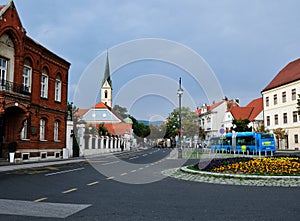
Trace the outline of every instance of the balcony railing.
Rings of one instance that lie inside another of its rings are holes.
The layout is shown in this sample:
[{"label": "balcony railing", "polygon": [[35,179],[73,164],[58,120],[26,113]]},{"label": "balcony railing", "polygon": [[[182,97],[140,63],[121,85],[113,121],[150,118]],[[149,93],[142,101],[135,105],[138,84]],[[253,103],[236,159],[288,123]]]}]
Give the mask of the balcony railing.
[{"label": "balcony railing", "polygon": [[13,82],[7,81],[3,79],[1,80],[0,81],[0,91],[4,91],[13,92],[25,95],[30,95],[29,87],[25,86],[21,84],[17,84]]}]

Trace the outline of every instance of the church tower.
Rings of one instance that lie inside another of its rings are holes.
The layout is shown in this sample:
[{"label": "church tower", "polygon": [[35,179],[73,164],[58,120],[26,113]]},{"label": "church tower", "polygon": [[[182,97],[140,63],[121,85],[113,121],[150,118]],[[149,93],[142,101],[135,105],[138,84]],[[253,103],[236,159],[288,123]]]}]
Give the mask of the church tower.
[{"label": "church tower", "polygon": [[106,65],[105,69],[104,78],[102,83],[101,92],[101,102],[102,102],[107,105],[107,106],[112,107],[112,81],[110,77],[110,71],[109,64],[108,53],[107,51]]}]

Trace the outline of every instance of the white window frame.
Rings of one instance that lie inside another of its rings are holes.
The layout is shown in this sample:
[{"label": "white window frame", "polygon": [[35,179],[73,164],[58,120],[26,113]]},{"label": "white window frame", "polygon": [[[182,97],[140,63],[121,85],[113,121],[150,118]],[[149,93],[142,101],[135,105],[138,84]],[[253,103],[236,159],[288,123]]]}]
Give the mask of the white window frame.
[{"label": "white window frame", "polygon": [[295,88],[291,90],[291,95],[292,101],[293,101],[297,99],[297,92]]},{"label": "white window frame", "polygon": [[56,78],[55,85],[55,101],[60,102],[61,102],[61,92],[62,84],[61,80],[57,79]]},{"label": "white window frame", "polygon": [[54,124],[54,141],[59,141],[59,121],[55,121]]},{"label": "white window frame", "polygon": [[31,92],[31,84],[32,80],[31,82],[32,74],[32,68],[29,66],[24,65],[23,70],[23,85],[24,87],[28,87],[29,92]]},{"label": "white window frame", "polygon": [[45,135],[46,121],[45,119],[40,119],[40,139],[41,141],[45,141]]},{"label": "white window frame", "polygon": [[42,74],[41,79],[41,97],[44,98],[48,98],[48,75],[44,74]]}]

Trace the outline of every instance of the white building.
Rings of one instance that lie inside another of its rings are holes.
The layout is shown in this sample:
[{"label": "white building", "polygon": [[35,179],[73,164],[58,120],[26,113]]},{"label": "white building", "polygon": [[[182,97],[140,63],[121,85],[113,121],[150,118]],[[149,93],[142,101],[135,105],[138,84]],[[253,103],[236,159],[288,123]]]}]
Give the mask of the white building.
[{"label": "white building", "polygon": [[209,105],[203,104],[200,109],[197,109],[197,113],[199,117],[198,122],[199,126],[205,131],[205,135],[206,135],[205,139],[208,140],[213,136],[221,135],[220,134],[220,128],[224,129],[223,119],[225,114],[231,107],[240,105],[236,102],[238,101],[234,100],[223,99],[222,101]]},{"label": "white building", "polygon": [[278,73],[275,77],[262,91],[264,112],[264,123],[265,127],[272,131],[278,128],[282,128],[285,132],[285,139],[279,142],[279,149],[299,149],[300,147],[299,141],[300,129],[300,121],[297,109],[297,99],[300,92],[300,59],[298,59],[292,62],[291,62]]}]

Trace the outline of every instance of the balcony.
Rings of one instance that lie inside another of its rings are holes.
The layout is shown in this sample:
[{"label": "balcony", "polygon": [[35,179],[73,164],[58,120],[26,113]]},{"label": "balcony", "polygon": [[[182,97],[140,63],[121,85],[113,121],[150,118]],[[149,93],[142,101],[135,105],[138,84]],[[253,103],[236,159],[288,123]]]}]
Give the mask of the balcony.
[{"label": "balcony", "polygon": [[13,82],[7,81],[2,79],[0,82],[0,91],[12,92],[15,93],[25,95],[30,95],[29,87],[25,86],[21,84],[17,84]]}]

